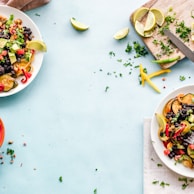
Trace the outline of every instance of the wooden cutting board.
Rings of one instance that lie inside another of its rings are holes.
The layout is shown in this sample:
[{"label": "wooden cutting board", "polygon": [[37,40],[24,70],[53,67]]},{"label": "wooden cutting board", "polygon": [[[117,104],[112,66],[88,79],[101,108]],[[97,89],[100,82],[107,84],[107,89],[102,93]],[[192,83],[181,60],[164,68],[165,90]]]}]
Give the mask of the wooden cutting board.
[{"label": "wooden cutting board", "polygon": [[[184,21],[185,26],[190,27],[191,27],[192,22],[194,22],[194,18],[192,16],[194,13],[194,0],[150,0],[141,7],[155,8],[159,9],[163,12],[165,16],[169,14],[176,14],[175,19],[176,17],[176,22],[172,23],[169,28],[178,38],[179,36],[176,32],[177,25],[174,23],[179,23],[183,21]],[[168,56],[169,55],[161,54],[162,52],[161,45],[157,45],[152,42],[156,40],[159,42],[166,44],[168,40],[168,38],[160,33],[159,32],[159,27],[157,27],[154,31],[152,36],[147,38],[143,37],[142,38],[145,44],[152,54],[156,59],[161,59],[172,58],[178,55],[183,59],[185,57],[171,42],[171,45],[174,50],[174,52]],[[192,39],[190,35],[189,40],[189,41],[185,42],[185,43],[190,49],[194,51],[194,42],[190,40]],[[174,63],[160,64],[161,68],[165,69],[170,67],[176,64],[178,62],[172,62]],[[133,20],[132,19],[135,11],[130,15],[130,20],[133,26],[134,26]],[[173,11],[169,12],[169,10],[171,7]]]}]

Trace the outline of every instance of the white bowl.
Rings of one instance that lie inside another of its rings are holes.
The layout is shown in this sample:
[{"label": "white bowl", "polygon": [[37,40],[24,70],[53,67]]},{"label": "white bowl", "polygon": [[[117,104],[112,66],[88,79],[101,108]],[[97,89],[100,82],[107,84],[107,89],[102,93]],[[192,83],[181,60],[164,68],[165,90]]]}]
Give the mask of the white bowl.
[{"label": "white bowl", "polygon": [[194,93],[194,85],[186,85],[188,86],[181,87],[175,90],[170,93],[165,97],[162,100],[158,105],[153,114],[151,122],[151,139],[154,149],[161,160],[168,168],[177,173],[183,176],[187,177],[194,178],[194,169],[191,169],[184,166],[180,163],[175,163],[175,161],[174,159],[170,159],[168,156],[164,155],[164,150],[165,148],[161,140],[159,139],[158,134],[158,124],[155,115],[155,113],[162,113],[163,108],[168,101],[172,98],[176,97],[177,95],[181,93],[185,94],[190,93]]},{"label": "white bowl", "polygon": [[[39,30],[35,23],[23,12],[17,9],[7,6],[0,5],[0,10],[1,14],[0,15],[8,18],[12,14],[14,15],[14,19],[21,19],[23,23],[23,26],[29,27],[32,31],[34,38],[32,39],[35,39],[42,40],[40,31]],[[12,95],[24,89],[25,88],[34,80],[38,73],[41,67],[43,59],[44,53],[42,52],[36,52],[35,55],[33,63],[32,62],[33,70],[32,75],[29,80],[25,84],[21,83],[21,81],[22,77],[17,78],[16,81],[18,82],[18,86],[15,88],[7,92],[0,92],[0,97],[3,97]]]}]

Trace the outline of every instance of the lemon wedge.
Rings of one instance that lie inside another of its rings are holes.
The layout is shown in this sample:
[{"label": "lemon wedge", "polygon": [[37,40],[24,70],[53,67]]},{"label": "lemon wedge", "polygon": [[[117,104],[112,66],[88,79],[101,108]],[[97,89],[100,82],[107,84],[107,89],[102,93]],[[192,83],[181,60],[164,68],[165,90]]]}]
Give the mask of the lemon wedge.
[{"label": "lemon wedge", "polygon": [[153,12],[149,11],[147,16],[145,24],[144,31],[149,31],[153,29],[156,23],[155,14],[154,16]]},{"label": "lemon wedge", "polygon": [[137,20],[135,22],[135,29],[139,35],[144,36],[144,25],[140,22]]},{"label": "lemon wedge", "polygon": [[138,9],[134,12],[133,17],[133,22],[135,25],[136,20],[141,21],[144,16],[148,13],[149,9],[150,8],[144,7],[142,7]]},{"label": "lemon wedge", "polygon": [[87,30],[87,29],[90,27],[78,21],[74,18],[72,17],[70,20],[70,21],[72,25],[76,30],[83,31]]},{"label": "lemon wedge", "polygon": [[47,51],[47,47],[45,43],[41,40],[32,40],[28,42],[27,41],[26,48],[27,48],[35,50],[40,51],[46,52]]},{"label": "lemon wedge", "polygon": [[155,113],[156,118],[160,129],[165,130],[166,124],[166,120],[164,116],[164,115],[157,113]]},{"label": "lemon wedge", "polygon": [[160,10],[156,8],[151,8],[150,11],[154,14],[156,22],[159,26],[162,26],[165,20],[165,18],[164,13]]},{"label": "lemon wedge", "polygon": [[153,35],[153,31],[152,30],[148,31],[143,30],[145,29],[143,24],[137,20],[136,19],[135,25],[135,29],[138,34],[143,37],[151,37]]},{"label": "lemon wedge", "polygon": [[116,33],[114,34],[113,38],[117,40],[123,39],[124,38],[128,35],[129,31],[129,28],[127,27],[125,28],[124,28],[120,30]]}]

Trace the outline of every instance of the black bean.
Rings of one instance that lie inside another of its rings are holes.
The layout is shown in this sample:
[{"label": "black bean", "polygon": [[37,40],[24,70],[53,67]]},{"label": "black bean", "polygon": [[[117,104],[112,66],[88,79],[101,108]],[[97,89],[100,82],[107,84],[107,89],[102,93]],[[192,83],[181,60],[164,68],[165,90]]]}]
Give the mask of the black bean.
[{"label": "black bean", "polygon": [[6,72],[5,71],[4,67],[0,66],[0,75],[2,75]]}]

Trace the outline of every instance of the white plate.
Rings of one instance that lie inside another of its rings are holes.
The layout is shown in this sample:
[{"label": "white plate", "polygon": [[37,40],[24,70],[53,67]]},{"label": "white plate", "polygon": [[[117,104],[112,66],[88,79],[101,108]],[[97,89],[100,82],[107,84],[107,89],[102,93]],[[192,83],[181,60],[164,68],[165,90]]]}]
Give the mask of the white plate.
[{"label": "white plate", "polygon": [[169,157],[164,155],[164,146],[161,140],[159,139],[158,134],[158,124],[155,115],[155,113],[162,113],[163,108],[166,103],[172,98],[176,97],[178,94],[182,93],[186,94],[187,93],[194,93],[194,85],[189,85],[182,87],[175,90],[166,96],[159,104],[155,110],[155,111],[152,117],[151,126],[151,139],[154,149],[161,160],[168,168],[177,173],[186,177],[189,177],[194,178],[194,169],[187,168],[182,165],[181,163],[179,164],[175,164],[175,160],[174,159],[170,159]]},{"label": "white plate", "polygon": [[[29,27],[32,31],[34,38],[32,39],[37,39],[42,40],[40,32],[38,28],[34,22],[23,12],[19,10],[8,6],[4,6],[0,5],[0,15],[9,18],[9,17],[12,13],[14,15],[14,19],[18,19],[16,18],[22,19],[23,23],[23,26]],[[35,54],[35,58],[32,64],[33,66],[33,72],[31,78],[25,84],[21,83],[21,81],[22,77],[18,78],[17,77],[18,86],[15,88],[7,92],[0,92],[0,97],[3,97],[12,95],[22,90],[28,86],[34,79],[37,75],[41,67],[43,59],[44,53],[42,52],[38,52]]]}]

